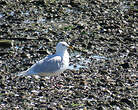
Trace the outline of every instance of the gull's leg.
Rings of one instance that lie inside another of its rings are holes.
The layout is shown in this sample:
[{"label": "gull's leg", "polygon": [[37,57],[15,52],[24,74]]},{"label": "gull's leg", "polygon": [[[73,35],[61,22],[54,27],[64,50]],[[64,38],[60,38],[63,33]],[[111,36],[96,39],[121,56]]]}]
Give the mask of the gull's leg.
[{"label": "gull's leg", "polygon": [[58,82],[57,78],[58,80],[58,76],[51,76],[50,79],[51,86],[54,88],[58,88],[64,86],[62,84],[58,84],[57,80]]},{"label": "gull's leg", "polygon": [[50,76],[50,82],[52,87],[54,87],[54,80],[53,76]]},{"label": "gull's leg", "polygon": [[54,80],[55,78],[56,82],[55,86],[58,88],[64,87],[63,86],[63,85],[60,80],[61,76],[60,78],[57,76],[55,76]]}]

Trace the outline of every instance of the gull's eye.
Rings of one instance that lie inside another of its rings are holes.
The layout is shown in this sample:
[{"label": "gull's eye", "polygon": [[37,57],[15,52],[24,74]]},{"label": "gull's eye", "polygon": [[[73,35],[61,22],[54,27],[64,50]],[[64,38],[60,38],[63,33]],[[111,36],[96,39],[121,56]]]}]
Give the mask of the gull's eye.
[{"label": "gull's eye", "polygon": [[65,46],[63,43],[62,46]]}]

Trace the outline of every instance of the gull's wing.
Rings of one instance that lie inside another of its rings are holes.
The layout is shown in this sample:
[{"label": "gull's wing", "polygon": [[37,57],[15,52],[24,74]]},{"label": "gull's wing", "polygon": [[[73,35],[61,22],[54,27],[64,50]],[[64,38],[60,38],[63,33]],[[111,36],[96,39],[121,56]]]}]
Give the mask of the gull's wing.
[{"label": "gull's wing", "polygon": [[21,75],[36,75],[39,74],[37,75],[45,74],[46,75],[52,73],[50,74],[58,72],[59,70],[62,66],[62,58],[61,57],[54,54],[55,55],[50,55],[34,64],[35,65],[30,66],[32,67],[30,68]]}]

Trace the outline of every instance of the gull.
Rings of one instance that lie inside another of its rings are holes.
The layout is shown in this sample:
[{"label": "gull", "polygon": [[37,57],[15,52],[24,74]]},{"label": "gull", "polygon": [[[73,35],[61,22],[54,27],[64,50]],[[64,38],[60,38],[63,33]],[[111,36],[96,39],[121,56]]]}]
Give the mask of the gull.
[{"label": "gull", "polygon": [[23,76],[34,75],[47,76],[51,76],[56,75],[61,73],[67,69],[69,65],[69,54],[67,50],[69,48],[73,49],[71,48],[73,47],[69,46],[66,42],[59,42],[56,46],[56,52],[55,54],[46,56],[45,58],[39,61],[34,64],[28,69],[27,70],[22,72],[17,75],[19,76]]}]

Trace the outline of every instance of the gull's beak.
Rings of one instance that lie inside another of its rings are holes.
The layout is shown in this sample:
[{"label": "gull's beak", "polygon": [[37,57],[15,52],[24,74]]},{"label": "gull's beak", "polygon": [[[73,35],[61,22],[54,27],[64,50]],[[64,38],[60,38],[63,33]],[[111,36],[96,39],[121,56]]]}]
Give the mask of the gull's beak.
[{"label": "gull's beak", "polygon": [[75,49],[71,46],[68,46],[68,48],[73,49]]}]

